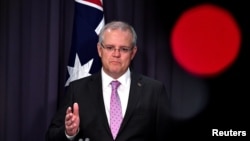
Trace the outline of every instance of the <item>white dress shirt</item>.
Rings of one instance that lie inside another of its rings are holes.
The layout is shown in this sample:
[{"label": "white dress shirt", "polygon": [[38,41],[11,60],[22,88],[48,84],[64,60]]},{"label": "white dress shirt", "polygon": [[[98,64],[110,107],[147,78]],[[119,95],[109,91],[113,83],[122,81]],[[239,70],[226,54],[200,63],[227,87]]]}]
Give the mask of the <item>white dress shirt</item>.
[{"label": "white dress shirt", "polygon": [[[118,94],[120,98],[122,109],[122,113],[123,117],[124,117],[127,107],[127,106],[129,95],[131,80],[130,73],[131,75],[130,69],[128,69],[125,74],[124,74],[116,80],[117,80],[121,83],[117,90]],[[110,122],[110,102],[112,87],[111,89],[111,84],[110,84],[114,79],[106,74],[103,70],[103,67],[101,71],[102,77],[102,82],[103,96],[105,107],[107,117],[109,124]]]}]

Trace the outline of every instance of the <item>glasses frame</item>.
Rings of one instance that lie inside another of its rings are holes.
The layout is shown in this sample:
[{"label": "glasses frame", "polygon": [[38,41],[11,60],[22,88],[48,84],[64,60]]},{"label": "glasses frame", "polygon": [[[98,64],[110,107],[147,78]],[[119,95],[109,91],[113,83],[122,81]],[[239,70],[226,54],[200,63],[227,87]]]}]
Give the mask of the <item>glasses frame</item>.
[{"label": "glasses frame", "polygon": [[112,46],[107,46],[103,45],[102,41],[100,44],[102,47],[103,48],[107,51],[110,52],[116,52],[114,51],[118,50],[119,53],[125,53],[123,54],[131,52],[132,51],[134,47],[129,47],[131,48],[127,47],[121,47],[117,49],[116,48]]}]

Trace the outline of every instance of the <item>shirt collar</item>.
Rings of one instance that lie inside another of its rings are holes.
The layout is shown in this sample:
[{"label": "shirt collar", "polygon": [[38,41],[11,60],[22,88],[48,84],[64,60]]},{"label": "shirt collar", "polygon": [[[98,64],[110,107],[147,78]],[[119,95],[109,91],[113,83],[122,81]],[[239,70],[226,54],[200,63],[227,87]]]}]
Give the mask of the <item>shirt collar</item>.
[{"label": "shirt collar", "polygon": [[[102,77],[102,81],[103,87],[107,87],[109,86],[111,81],[115,80],[116,79],[114,79],[108,75],[104,72],[103,67],[101,70]],[[121,76],[117,79],[116,80],[117,80],[122,84],[120,85],[124,85],[128,84],[128,82],[130,79],[130,75],[131,73],[129,67],[128,70]]]}]

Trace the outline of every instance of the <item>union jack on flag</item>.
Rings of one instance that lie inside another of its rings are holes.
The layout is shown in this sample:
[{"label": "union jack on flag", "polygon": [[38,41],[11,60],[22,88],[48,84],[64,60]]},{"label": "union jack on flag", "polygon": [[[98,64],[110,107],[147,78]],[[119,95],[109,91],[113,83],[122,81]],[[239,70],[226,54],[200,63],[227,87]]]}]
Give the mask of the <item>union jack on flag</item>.
[{"label": "union jack on flag", "polygon": [[67,68],[68,69],[67,80],[65,86],[67,86],[73,81],[90,75],[100,70],[101,66],[101,62],[97,50],[98,35],[101,29],[104,25],[104,17],[102,4],[102,0],[75,0],[75,9],[73,25],[72,39],[72,43],[70,52],[69,56],[69,60]]}]

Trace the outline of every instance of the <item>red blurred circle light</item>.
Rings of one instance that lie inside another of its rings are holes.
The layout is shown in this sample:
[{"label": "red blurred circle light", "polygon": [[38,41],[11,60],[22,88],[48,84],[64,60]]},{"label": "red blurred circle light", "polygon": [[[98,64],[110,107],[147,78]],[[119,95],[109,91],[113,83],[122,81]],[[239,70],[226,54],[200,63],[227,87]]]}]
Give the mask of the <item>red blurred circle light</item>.
[{"label": "red blurred circle light", "polygon": [[241,35],[240,30],[235,20],[231,14],[226,10],[218,6],[210,4],[201,4],[203,5],[196,6],[184,12],[177,21],[173,28],[171,38],[171,47],[173,55],[177,62],[187,71],[195,75],[204,76],[211,76],[218,75],[230,66],[236,59],[239,52],[241,39]]}]

